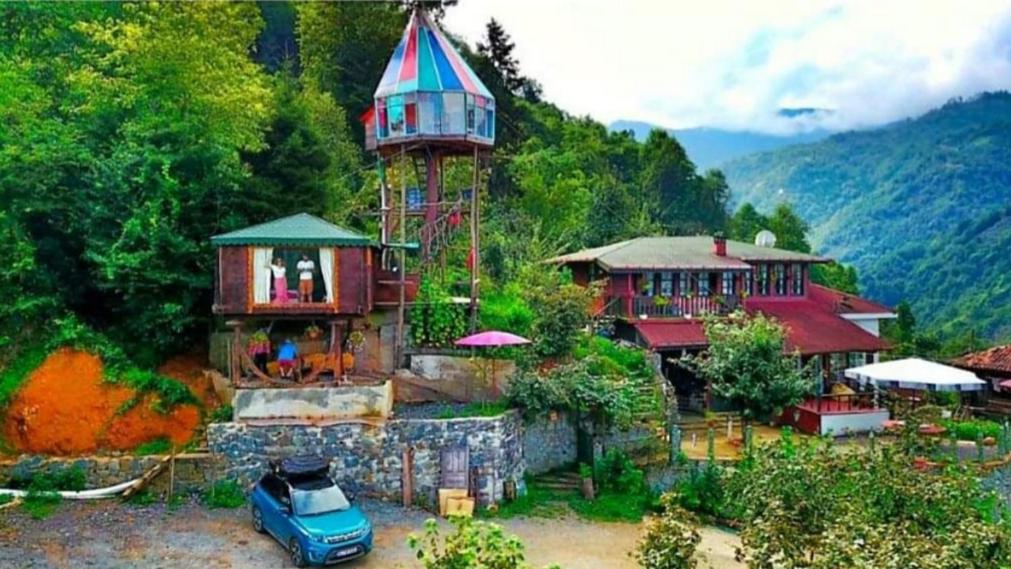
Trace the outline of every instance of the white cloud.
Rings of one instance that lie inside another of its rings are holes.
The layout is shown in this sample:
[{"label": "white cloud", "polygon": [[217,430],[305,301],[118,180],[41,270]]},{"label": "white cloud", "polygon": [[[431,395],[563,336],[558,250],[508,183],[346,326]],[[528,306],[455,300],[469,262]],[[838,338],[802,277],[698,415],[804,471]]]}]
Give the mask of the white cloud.
[{"label": "white cloud", "polygon": [[921,113],[955,96],[968,96],[980,91],[1011,88],[1011,3],[998,0],[858,0],[847,2],[820,0],[745,1],[545,0],[464,0],[447,12],[445,27],[473,43],[483,36],[485,23],[494,16],[512,36],[523,71],[543,83],[546,97],[572,113],[590,115],[606,123],[619,118],[643,120],[671,127],[712,126],[769,131],[795,128],[775,114],[782,107],[812,107],[834,109],[823,126],[845,128],[873,125]]}]

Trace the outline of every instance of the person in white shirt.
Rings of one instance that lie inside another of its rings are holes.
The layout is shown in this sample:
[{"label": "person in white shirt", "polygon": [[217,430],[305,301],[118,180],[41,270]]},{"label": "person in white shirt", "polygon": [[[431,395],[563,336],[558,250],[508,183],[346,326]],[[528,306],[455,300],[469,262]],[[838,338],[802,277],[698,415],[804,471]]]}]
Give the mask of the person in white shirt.
[{"label": "person in white shirt", "polygon": [[286,267],[282,258],[276,258],[270,267],[274,281],[275,296],[274,300],[275,304],[286,304],[288,301],[288,295],[286,273]]},{"label": "person in white shirt", "polygon": [[297,263],[296,267],[299,273],[299,296],[300,302],[308,303],[312,302],[313,288],[313,280],[315,268],[315,264],[307,255],[303,254],[300,261]]}]

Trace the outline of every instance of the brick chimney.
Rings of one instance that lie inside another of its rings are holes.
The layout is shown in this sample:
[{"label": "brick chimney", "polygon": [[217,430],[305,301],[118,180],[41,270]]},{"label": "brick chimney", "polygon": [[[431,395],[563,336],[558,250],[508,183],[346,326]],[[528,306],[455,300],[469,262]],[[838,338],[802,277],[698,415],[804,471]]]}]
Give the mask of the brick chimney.
[{"label": "brick chimney", "polygon": [[716,233],[713,237],[714,250],[714,254],[721,257],[725,257],[727,254],[727,250],[726,239],[722,233]]}]

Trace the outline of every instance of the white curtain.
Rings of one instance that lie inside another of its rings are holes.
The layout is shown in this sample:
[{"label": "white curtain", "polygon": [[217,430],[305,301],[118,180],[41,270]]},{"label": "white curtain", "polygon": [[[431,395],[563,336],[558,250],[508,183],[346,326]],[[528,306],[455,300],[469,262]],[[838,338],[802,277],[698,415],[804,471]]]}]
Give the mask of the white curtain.
[{"label": "white curtain", "polygon": [[254,248],[253,255],[253,292],[254,304],[269,304],[272,275],[269,265],[272,259],[272,248]]},{"label": "white curtain", "polygon": [[326,297],[326,302],[330,303],[334,302],[333,285],[334,248],[319,248],[320,268],[325,287]]}]

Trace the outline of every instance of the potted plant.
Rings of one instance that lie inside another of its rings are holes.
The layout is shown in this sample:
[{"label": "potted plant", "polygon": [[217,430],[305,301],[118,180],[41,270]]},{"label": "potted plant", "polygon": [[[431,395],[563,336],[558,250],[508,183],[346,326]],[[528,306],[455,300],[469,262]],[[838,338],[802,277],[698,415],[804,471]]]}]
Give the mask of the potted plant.
[{"label": "potted plant", "polygon": [[347,340],[348,350],[349,351],[357,353],[363,349],[366,341],[363,333],[359,330],[353,330],[349,335]]},{"label": "potted plant", "polygon": [[323,333],[322,329],[314,324],[312,324],[306,328],[304,334],[307,339],[312,340],[317,340],[322,338]]},{"label": "potted plant", "polygon": [[579,475],[581,479],[582,486],[581,487],[584,499],[593,501],[595,497],[595,493],[593,479],[593,469],[588,465],[582,462],[579,466]]}]

